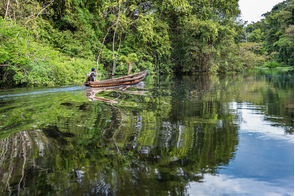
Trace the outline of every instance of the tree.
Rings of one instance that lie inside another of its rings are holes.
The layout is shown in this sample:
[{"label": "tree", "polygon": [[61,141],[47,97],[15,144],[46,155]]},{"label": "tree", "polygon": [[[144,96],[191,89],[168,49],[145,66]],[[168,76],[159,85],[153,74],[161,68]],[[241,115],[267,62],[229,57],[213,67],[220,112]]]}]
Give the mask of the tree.
[{"label": "tree", "polygon": [[264,14],[265,18],[255,23],[250,24],[245,28],[247,32],[251,33],[249,37],[249,42],[256,42],[260,43],[264,46],[260,51],[267,54],[272,60],[271,64],[274,65],[271,67],[282,66],[294,66],[294,0],[286,0],[274,6],[271,11]]},{"label": "tree", "polygon": [[120,57],[120,60],[125,61],[127,64],[128,62],[128,70],[127,74],[129,75],[131,71],[133,65],[131,64],[138,61],[137,55],[135,53],[131,53],[129,54],[127,55],[129,56],[124,56],[124,55]]}]

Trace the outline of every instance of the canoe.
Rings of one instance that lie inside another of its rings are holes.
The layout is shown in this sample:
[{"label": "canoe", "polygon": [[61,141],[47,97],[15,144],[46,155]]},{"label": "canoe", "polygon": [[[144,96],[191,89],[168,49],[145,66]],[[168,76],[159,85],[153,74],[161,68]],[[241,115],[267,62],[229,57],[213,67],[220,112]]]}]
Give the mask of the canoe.
[{"label": "canoe", "polygon": [[142,81],[147,74],[148,72],[147,70],[142,72],[130,75],[117,78],[100,81],[88,82],[84,82],[85,87],[86,86],[95,87],[108,87],[112,86],[127,85],[131,85],[136,84]]}]

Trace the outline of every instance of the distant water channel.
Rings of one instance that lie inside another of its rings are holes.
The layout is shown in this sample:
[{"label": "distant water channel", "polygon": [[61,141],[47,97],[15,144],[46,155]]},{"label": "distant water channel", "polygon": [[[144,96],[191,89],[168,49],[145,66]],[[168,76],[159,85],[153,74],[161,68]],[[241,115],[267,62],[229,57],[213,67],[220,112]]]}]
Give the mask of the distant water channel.
[{"label": "distant water channel", "polygon": [[134,195],[138,196],[183,195],[294,195],[294,73],[265,70],[256,70],[242,73],[220,75],[160,76],[147,75],[140,87],[129,87],[126,91],[114,90],[102,90],[96,96],[116,101],[116,104],[99,101],[92,102],[86,96],[88,88],[76,86],[66,86],[50,88],[26,88],[1,90],[0,95],[0,195]]}]

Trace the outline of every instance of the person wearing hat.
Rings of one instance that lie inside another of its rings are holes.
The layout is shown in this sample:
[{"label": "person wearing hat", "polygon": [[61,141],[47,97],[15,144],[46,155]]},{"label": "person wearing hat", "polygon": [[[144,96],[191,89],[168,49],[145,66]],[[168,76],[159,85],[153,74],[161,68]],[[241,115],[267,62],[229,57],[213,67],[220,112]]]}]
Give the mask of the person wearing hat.
[{"label": "person wearing hat", "polygon": [[91,75],[91,80],[92,78],[94,82],[96,80],[95,77],[96,75],[97,77],[97,74],[95,68],[92,68],[91,70],[90,77]]},{"label": "person wearing hat", "polygon": [[95,77],[96,75],[97,77],[97,74],[95,68],[92,68],[90,73],[86,74],[86,83],[88,81],[92,82],[96,80]]}]

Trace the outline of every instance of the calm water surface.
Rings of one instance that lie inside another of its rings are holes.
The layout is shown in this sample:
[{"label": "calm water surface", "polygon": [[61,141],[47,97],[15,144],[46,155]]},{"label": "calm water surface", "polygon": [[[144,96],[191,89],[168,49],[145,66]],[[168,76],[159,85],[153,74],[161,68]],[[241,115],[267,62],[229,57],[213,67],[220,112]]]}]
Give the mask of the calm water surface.
[{"label": "calm water surface", "polygon": [[123,90],[102,90],[96,96],[119,102],[115,104],[98,101],[90,101],[86,95],[89,89],[76,86],[66,86],[51,88],[27,88],[1,90],[0,95],[0,195],[153,195],[294,195],[294,73],[261,70],[244,73],[220,75],[174,76],[156,76],[148,75],[140,85]]}]

